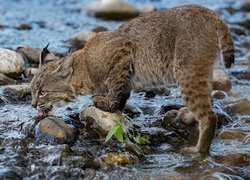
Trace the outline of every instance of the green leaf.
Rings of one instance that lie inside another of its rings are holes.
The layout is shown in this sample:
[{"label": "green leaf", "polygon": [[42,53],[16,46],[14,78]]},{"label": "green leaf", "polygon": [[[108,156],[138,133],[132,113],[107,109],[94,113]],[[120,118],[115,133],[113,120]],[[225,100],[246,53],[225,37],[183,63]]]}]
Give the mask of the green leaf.
[{"label": "green leaf", "polygon": [[123,143],[124,142],[123,135],[123,129],[121,125],[116,131],[114,134],[114,135],[117,139],[119,142]]},{"label": "green leaf", "polygon": [[105,143],[109,141],[116,132],[118,128],[119,130],[120,126],[121,128],[123,127],[119,124],[117,124],[112,128],[110,129],[106,137],[105,142]]},{"label": "green leaf", "polygon": [[139,144],[150,144],[150,142],[147,138],[141,137],[140,140],[141,143]]},{"label": "green leaf", "polygon": [[122,123],[124,118],[123,115],[120,115],[119,120],[122,125]]},{"label": "green leaf", "polygon": [[140,138],[141,138],[139,134],[137,136],[133,137],[133,140],[138,144],[140,144]]}]

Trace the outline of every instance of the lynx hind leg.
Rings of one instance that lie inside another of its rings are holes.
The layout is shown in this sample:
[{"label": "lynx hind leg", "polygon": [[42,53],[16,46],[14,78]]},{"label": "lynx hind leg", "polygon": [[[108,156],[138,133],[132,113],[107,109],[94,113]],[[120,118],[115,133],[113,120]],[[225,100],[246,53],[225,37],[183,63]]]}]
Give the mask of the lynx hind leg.
[{"label": "lynx hind leg", "polygon": [[212,109],[211,88],[207,77],[201,78],[203,77],[199,75],[190,76],[184,75],[186,76],[180,77],[178,79],[179,83],[183,99],[184,99],[186,103],[194,118],[198,121],[199,125],[199,136],[197,144],[195,147],[186,148],[185,150],[189,152],[208,152],[213,139],[216,127],[216,124],[217,118]]}]

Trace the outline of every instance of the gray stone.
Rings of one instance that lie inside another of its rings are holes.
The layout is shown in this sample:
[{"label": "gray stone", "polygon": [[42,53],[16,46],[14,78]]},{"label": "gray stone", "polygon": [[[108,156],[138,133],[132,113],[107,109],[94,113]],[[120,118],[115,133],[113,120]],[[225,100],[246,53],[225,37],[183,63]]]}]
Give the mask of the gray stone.
[{"label": "gray stone", "polygon": [[8,49],[0,48],[0,73],[10,76],[15,76],[21,74],[23,70],[24,65],[24,61],[22,57],[17,53],[14,51]]},{"label": "gray stone", "polygon": [[31,89],[30,84],[23,84],[19,85],[9,85],[3,86],[3,94],[9,98],[13,100],[21,100],[27,97],[27,96],[31,94]]},{"label": "gray stone", "polygon": [[13,79],[8,77],[5,75],[1,73],[0,74],[0,85],[4,85],[15,84],[16,82],[17,81]]},{"label": "gray stone", "polygon": [[69,39],[69,43],[78,49],[79,49],[83,48],[87,41],[88,41],[96,35],[98,33],[91,31],[82,31],[84,32],[79,32],[75,34]]},{"label": "gray stone", "polygon": [[229,91],[231,88],[231,82],[229,78],[225,72],[223,70],[219,69],[215,69],[213,72],[212,82],[212,86],[214,90],[218,90]]},{"label": "gray stone", "polygon": [[121,153],[115,152],[111,152],[101,156],[100,158],[100,162],[102,166],[106,166],[108,165],[115,166],[119,164],[126,165],[126,164],[130,164],[139,163],[139,161],[138,157],[131,154],[127,152],[119,152]]},{"label": "gray stone", "polygon": [[138,16],[140,12],[135,8],[131,5],[121,0],[103,0],[101,1],[92,3],[85,8],[87,12],[95,16],[96,17],[114,20],[123,20],[133,18]]},{"label": "gray stone", "polygon": [[106,136],[108,132],[112,127],[118,123],[120,118],[120,114],[107,112],[101,110],[93,106],[89,107],[87,107],[81,114],[82,116],[87,122],[91,127],[95,129],[103,135]]},{"label": "gray stone", "polygon": [[52,143],[70,143],[74,141],[76,137],[77,133],[77,129],[74,127],[66,123],[62,120],[51,116],[41,120],[37,125],[35,129],[35,137],[39,140]]},{"label": "gray stone", "polygon": [[180,109],[178,115],[178,119],[183,123],[187,125],[191,125],[195,124],[196,121],[192,113],[187,107],[184,107]]},{"label": "gray stone", "polygon": [[22,45],[24,46],[21,46],[17,48],[17,52],[25,59],[29,62],[32,63],[39,63],[39,58],[41,50],[42,49],[36,48],[32,48],[26,45]]},{"label": "gray stone", "polygon": [[171,124],[175,123],[176,119],[177,121],[178,114],[178,110],[169,110],[171,111],[167,111],[164,116],[163,119],[161,126],[165,128],[170,126]]},{"label": "gray stone", "polygon": [[238,100],[233,102],[229,102],[226,106],[227,111],[228,111],[234,114],[238,113],[241,114],[246,115],[250,115],[250,104],[249,100],[245,99],[240,99]]},{"label": "gray stone", "polygon": [[125,143],[125,146],[124,146],[126,150],[133,153],[138,156],[142,156],[144,154],[142,150],[137,144],[131,143]]},{"label": "gray stone", "polygon": [[227,95],[224,91],[216,90],[212,92],[212,97],[216,99],[223,99],[227,97]]}]

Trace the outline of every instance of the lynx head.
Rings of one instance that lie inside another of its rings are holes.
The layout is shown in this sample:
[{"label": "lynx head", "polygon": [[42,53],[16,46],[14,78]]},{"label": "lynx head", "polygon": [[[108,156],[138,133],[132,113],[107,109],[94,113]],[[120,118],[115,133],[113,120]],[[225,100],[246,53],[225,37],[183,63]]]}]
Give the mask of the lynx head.
[{"label": "lynx head", "polygon": [[[38,110],[39,116],[45,116],[53,109],[53,105],[62,102],[71,102],[76,98],[74,89],[70,82],[70,79],[73,72],[73,60],[70,54],[66,55],[64,58],[60,59],[57,57],[47,49],[48,45],[42,50],[40,56],[39,71],[33,78],[31,82],[32,106]],[[45,64],[42,62],[49,61]]]}]

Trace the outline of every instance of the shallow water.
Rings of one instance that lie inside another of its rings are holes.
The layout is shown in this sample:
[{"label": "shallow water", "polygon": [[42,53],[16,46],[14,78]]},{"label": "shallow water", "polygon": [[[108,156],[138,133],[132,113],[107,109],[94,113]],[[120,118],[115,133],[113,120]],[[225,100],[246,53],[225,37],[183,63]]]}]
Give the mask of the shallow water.
[{"label": "shallow water", "polygon": [[[51,178],[58,179],[64,178],[74,179],[78,178],[103,179],[146,179],[187,178],[242,179],[250,178],[250,140],[236,139],[222,139],[216,136],[211,149],[211,154],[207,157],[202,157],[198,155],[189,155],[182,153],[181,148],[190,143],[185,140],[176,143],[171,141],[171,131],[153,124],[163,117],[159,112],[163,105],[170,104],[184,105],[177,89],[172,88],[170,96],[158,95],[154,98],[145,98],[143,93],[133,93],[127,104],[138,108],[142,113],[135,118],[141,120],[141,130],[155,134],[159,133],[160,138],[154,140],[165,142],[146,147],[151,149],[138,164],[97,169],[93,160],[102,154],[117,149],[104,144],[87,133],[84,121],[72,118],[85,106],[91,104],[91,97],[79,97],[77,102],[58,109],[54,114],[79,127],[80,133],[75,143],[68,145],[59,145],[39,142],[35,140],[34,134],[31,130],[35,123],[36,111],[30,106],[29,101],[22,101],[14,102],[3,96],[0,90],[0,179],[10,177],[14,179],[22,178],[33,179]],[[50,42],[52,49],[58,52],[65,52],[69,44],[64,42],[75,33],[84,30],[89,30],[96,26],[103,26],[113,30],[122,23],[120,22],[100,20],[86,15],[82,8],[91,1],[63,0],[39,0],[13,0],[9,1],[0,0],[0,25],[9,26],[0,31],[0,47],[14,49],[23,44],[40,48]],[[188,1],[148,0],[130,0],[130,2],[139,8],[150,3],[159,9],[172,7],[178,5],[196,3],[204,5],[214,10],[218,10],[233,4],[234,0],[212,0],[206,1],[192,0]],[[239,98],[246,98],[250,101],[250,84],[249,80],[236,79],[230,75],[233,85],[231,93],[225,100],[215,100],[215,105],[219,106],[222,112],[227,113],[223,107],[229,101],[234,101]],[[231,114],[233,122],[223,126],[217,131],[226,130],[238,130],[250,134],[250,123],[243,121],[244,117],[249,119],[249,115]],[[238,57],[245,53],[245,47],[241,46],[241,36],[237,36]],[[15,29],[20,23],[25,23],[31,26],[32,30],[21,30]],[[228,13],[222,13],[221,16],[226,19],[230,19]]]}]

